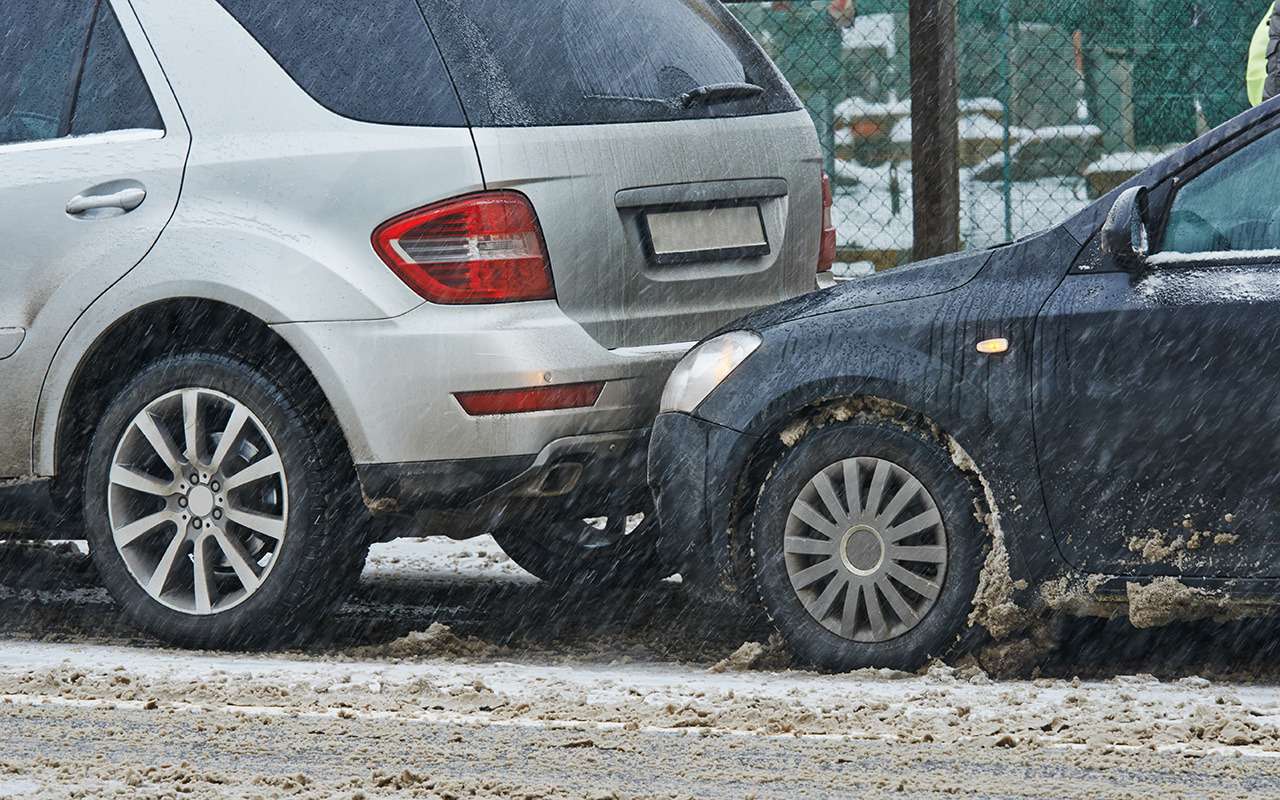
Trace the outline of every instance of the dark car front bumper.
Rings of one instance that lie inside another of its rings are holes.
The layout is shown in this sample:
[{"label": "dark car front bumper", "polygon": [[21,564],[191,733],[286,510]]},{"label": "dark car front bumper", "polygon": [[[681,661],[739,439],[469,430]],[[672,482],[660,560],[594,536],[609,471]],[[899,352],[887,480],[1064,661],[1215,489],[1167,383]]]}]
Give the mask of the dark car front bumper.
[{"label": "dark car front bumper", "polygon": [[754,447],[756,439],[731,429],[685,414],[667,413],[659,416],[655,422],[650,444],[648,469],[650,486],[654,493],[662,529],[660,548],[665,562],[676,566],[689,585],[701,594],[729,595],[736,591],[735,573],[729,537],[737,477]]}]

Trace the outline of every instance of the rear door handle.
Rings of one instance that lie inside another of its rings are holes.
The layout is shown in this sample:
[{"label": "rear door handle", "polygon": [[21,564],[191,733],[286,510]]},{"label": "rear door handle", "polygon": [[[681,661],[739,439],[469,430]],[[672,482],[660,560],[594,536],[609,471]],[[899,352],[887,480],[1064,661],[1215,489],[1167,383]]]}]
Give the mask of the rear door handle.
[{"label": "rear door handle", "polygon": [[104,209],[118,209],[126,213],[134,210],[140,206],[146,198],[146,190],[140,187],[130,187],[108,194],[82,194],[71,199],[66,206],[66,213],[70,215],[80,215],[93,210]]}]

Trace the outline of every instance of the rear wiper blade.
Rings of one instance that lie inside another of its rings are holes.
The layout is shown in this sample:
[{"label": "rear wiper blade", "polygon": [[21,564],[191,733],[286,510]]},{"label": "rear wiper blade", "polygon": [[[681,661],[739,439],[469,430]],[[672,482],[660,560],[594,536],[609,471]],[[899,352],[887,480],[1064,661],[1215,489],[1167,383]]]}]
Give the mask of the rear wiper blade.
[{"label": "rear wiper blade", "polygon": [[690,108],[696,105],[702,105],[750,98],[758,96],[765,92],[764,88],[756,84],[745,83],[723,83],[700,86],[682,94],[676,101],[681,108]]}]

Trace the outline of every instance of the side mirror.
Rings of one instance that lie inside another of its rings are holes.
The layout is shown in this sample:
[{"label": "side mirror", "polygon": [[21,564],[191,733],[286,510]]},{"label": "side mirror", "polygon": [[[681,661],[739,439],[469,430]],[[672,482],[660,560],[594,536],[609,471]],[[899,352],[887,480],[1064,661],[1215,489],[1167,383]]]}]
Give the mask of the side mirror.
[{"label": "side mirror", "polygon": [[1150,246],[1147,222],[1147,189],[1143,187],[1131,187],[1118,196],[1104,223],[1101,234],[1101,251],[1105,262],[1123,271],[1135,273],[1141,270],[1149,254]]}]

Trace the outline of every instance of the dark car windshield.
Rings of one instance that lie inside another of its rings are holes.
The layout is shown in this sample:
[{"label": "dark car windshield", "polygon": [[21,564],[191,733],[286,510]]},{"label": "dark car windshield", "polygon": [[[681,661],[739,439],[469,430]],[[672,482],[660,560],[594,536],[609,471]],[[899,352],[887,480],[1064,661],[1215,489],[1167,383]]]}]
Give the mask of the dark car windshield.
[{"label": "dark car windshield", "polygon": [[436,36],[471,123],[477,126],[548,126],[713,118],[798,110],[798,100],[754,41],[717,0],[419,0]]}]

